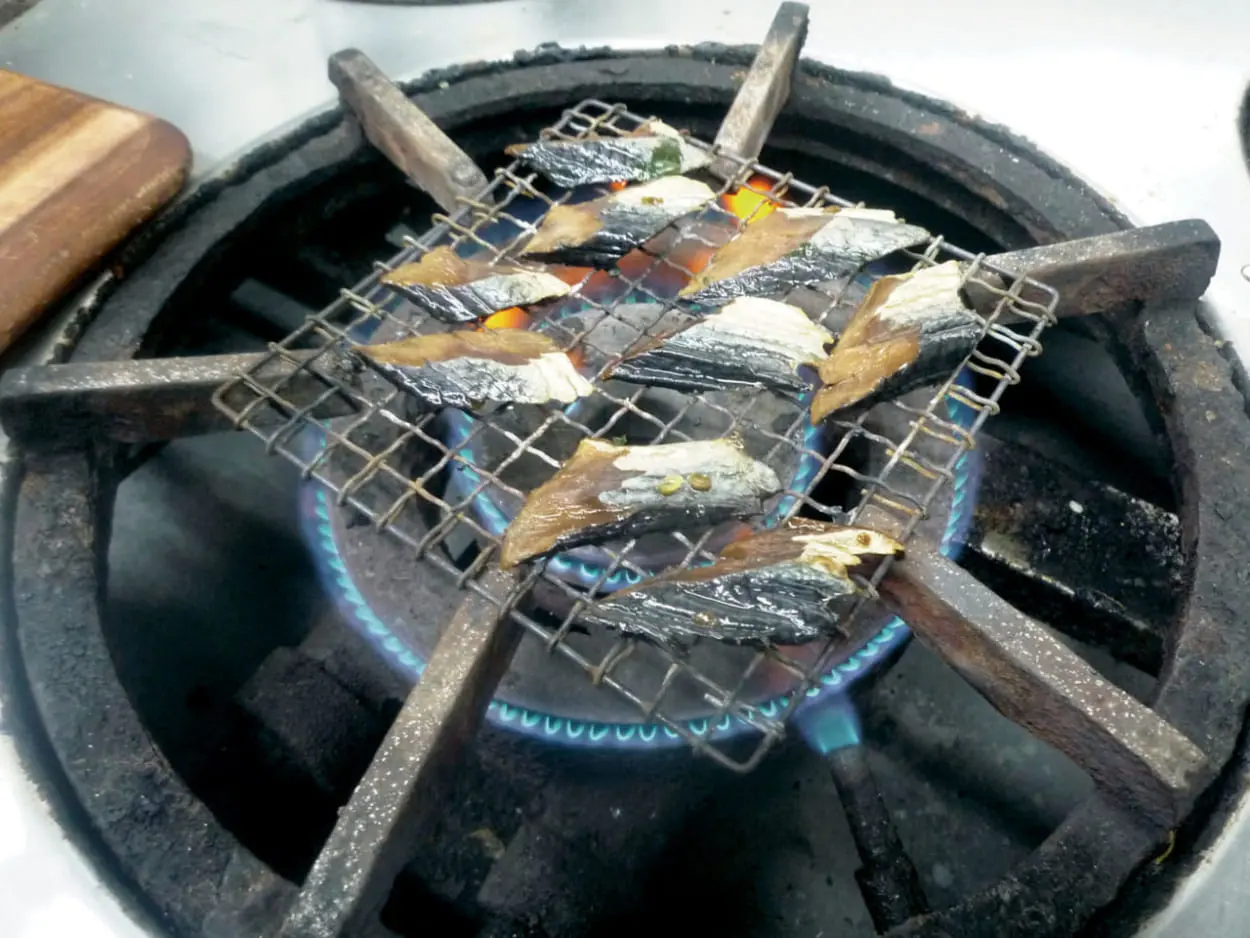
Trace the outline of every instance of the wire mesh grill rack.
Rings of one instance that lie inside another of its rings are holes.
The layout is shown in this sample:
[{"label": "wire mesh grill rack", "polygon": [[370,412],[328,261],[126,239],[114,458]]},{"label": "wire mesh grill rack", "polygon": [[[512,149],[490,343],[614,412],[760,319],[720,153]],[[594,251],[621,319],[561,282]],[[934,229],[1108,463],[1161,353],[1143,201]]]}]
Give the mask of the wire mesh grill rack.
[{"label": "wire mesh grill rack", "polygon": [[[743,650],[710,670],[688,656],[626,638],[591,640],[576,623],[580,608],[615,585],[636,582],[657,570],[637,541],[596,549],[596,562],[558,557],[529,565],[507,597],[495,594],[478,579],[496,556],[508,513],[533,485],[555,472],[580,438],[614,438],[626,427],[631,445],[745,434],[755,457],[798,467],[763,523],[804,516],[887,528],[904,540],[913,533],[1009,386],[1018,383],[1022,361],[1041,352],[1039,339],[1059,298],[1051,288],[998,270],[937,237],[907,256],[913,270],[950,260],[962,261],[966,283],[993,300],[983,309],[984,338],[964,363],[936,392],[877,405],[892,412],[887,431],[865,413],[848,420],[832,419],[814,436],[803,405],[786,410],[766,405],[767,393],[692,394],[658,409],[644,388],[594,377],[594,407],[537,407],[472,414],[416,413],[398,389],[352,365],[344,345],[364,340],[385,341],[450,329],[379,284],[380,275],[441,245],[499,260],[531,236],[548,209],[578,195],[553,187],[515,163],[497,172],[487,191],[449,216],[434,215],[431,228],[279,343],[272,345],[265,359],[218,390],[214,402],[224,413],[333,493],[339,505],[364,517],[446,573],[455,586],[482,594],[595,682],[635,704],[642,728],[683,736],[694,748],[739,771],[752,769],[784,734],[787,723],[830,662],[870,635],[861,625],[888,560],[861,578],[862,591],[843,612],[843,632],[821,648]],[[759,213],[777,206],[850,206],[828,190],[692,140],[738,168],[705,212],[681,220],[609,272],[568,269],[576,316],[534,315],[585,369],[601,373],[621,350],[621,330],[636,339],[660,330],[680,288],[709,256]],[[562,139],[634,133],[649,120],[618,105],[587,99],[542,135]],[[848,309],[846,282],[802,289],[802,298],[787,297],[834,331]],[[664,534],[666,563],[688,565],[711,560],[710,531]],[[778,703],[762,707],[751,687],[764,669],[790,683]],[[298,405],[284,394],[298,371],[325,388],[317,399]],[[751,746],[725,746],[701,725],[755,738]],[[693,724],[673,701],[701,700],[707,718]],[[352,415],[328,420],[314,415],[332,400]],[[977,376],[975,382],[957,381],[960,371]]]}]

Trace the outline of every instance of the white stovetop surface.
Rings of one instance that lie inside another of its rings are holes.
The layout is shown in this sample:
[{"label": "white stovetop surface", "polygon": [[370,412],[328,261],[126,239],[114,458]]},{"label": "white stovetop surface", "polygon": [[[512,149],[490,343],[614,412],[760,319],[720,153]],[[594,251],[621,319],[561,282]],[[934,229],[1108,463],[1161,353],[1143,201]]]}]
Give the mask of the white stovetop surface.
[{"label": "white stovetop surface", "polygon": [[[1207,298],[1211,316],[1234,346],[1250,350],[1250,183],[1238,136],[1238,112],[1250,75],[1250,4],[1217,0],[810,0],[812,24],[804,55],[838,66],[885,74],[898,85],[938,96],[1011,128],[1074,169],[1140,225],[1196,216],[1208,220],[1223,240],[1223,257]],[[757,43],[770,22],[775,4],[751,0],[631,0],[623,5],[595,0],[525,0],[420,8],[321,0],[46,0],[0,31],[0,65],[157,114],[180,126],[193,143],[197,176],[333,99],[325,74],[327,56],[343,47],[360,47],[394,78],[413,77],[430,68],[478,59],[498,59],[543,43],[653,48],[673,43]],[[116,906],[87,863],[69,847],[20,767],[11,738],[0,733],[0,932],[13,938],[129,938],[144,933]],[[1234,824],[1209,855],[1217,874],[1191,884],[1188,900],[1148,929],[1158,935],[1230,934],[1229,910],[1250,897],[1250,824]]]}]

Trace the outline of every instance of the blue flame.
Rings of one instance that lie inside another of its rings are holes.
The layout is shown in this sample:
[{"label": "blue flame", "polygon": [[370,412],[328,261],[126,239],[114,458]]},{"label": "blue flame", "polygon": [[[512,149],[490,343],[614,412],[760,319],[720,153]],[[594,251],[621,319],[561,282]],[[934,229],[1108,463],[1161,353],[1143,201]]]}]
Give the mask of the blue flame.
[{"label": "blue flame", "polygon": [[[911,631],[897,616],[847,658],[832,666],[799,702],[785,694],[756,706],[757,711],[771,720],[794,708],[800,732],[823,752],[859,742],[859,723],[847,694],[850,688],[908,640]],[[322,579],[344,617],[394,669],[411,680],[419,680],[426,662],[376,615],[352,579],[339,548],[331,521],[332,504],[324,487],[310,480],[302,485],[299,494],[301,523]],[[619,749],[673,746],[683,739],[670,725],[592,722],[537,712],[494,699],[488,706],[487,720],[494,725],[538,739],[572,745]],[[979,451],[969,450],[954,466],[952,507],[940,546],[941,553],[954,560],[959,556],[970,525],[980,483],[982,461]],[[466,463],[454,464],[449,482],[466,499],[481,483],[470,448],[465,444],[474,419],[461,411],[450,412],[448,448],[455,448]],[[789,485],[792,491],[807,491],[822,461],[808,452],[822,452],[824,429],[810,426],[804,431],[802,456]],[[568,579],[592,585],[603,574],[603,567],[573,553],[552,557],[547,569]],[[683,729],[697,736],[720,741],[754,730],[737,716],[722,715],[714,725],[707,719],[687,720]],[[472,501],[485,528],[500,535],[511,519],[482,491]],[[950,420],[965,428],[970,427],[977,412],[963,403],[947,397]],[[644,579],[635,571],[617,570],[600,590],[615,590]],[[382,320],[374,317],[351,329],[351,341],[367,342]],[[764,522],[767,527],[777,524],[789,511],[795,496],[786,495]],[[301,440],[309,460],[325,445],[321,435],[308,430]],[[372,297],[390,313],[403,303],[393,294]],[[958,385],[972,387],[971,375],[965,369],[957,378]]]},{"label": "blue flame", "polygon": [[857,709],[846,693],[838,693],[818,706],[801,708],[795,715],[795,724],[806,743],[821,754],[826,754],[848,746],[858,745],[861,741],[861,727]]},{"label": "blue flame", "polygon": [[[350,576],[330,524],[331,501],[323,486],[311,481],[301,487],[301,519],[318,568],[344,616],[394,668],[414,681],[421,676],[425,663],[372,610]],[[836,729],[836,719],[846,721],[847,691],[906,641],[911,633],[902,619],[895,617],[867,642],[820,677],[819,681],[797,704],[789,694],[765,702],[756,708],[769,719],[787,712],[793,704],[801,732],[807,733],[803,725],[815,718],[825,745],[836,748],[836,741],[857,739],[858,722]],[[495,699],[487,708],[490,723],[541,740],[604,748],[650,748],[680,743],[682,736],[669,725],[589,722],[533,711]],[[970,525],[980,483],[982,457],[977,450],[969,450],[954,466],[952,507],[940,546],[942,554],[954,560],[959,556]],[[749,724],[735,716],[724,715],[713,725],[706,719],[687,721],[685,730],[715,740],[727,739],[750,730]],[[964,404],[947,398],[951,419],[966,429],[976,413]],[[971,387],[971,378],[965,371],[957,383]],[[309,435],[308,446],[320,448],[322,441]],[[830,706],[835,714],[827,718],[819,714]],[[556,558],[571,565],[582,561]]]}]

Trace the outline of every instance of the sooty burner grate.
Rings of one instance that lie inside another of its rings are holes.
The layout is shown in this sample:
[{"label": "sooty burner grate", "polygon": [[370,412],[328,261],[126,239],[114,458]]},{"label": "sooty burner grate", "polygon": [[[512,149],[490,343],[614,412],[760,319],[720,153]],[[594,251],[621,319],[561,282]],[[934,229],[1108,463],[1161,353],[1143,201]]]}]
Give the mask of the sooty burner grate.
[{"label": "sooty burner grate", "polygon": [[[32,687],[51,743],[83,803],[92,805],[94,826],[131,875],[164,911],[189,931],[221,931],[220,921],[250,922],[243,931],[295,935],[368,933],[369,921],[430,814],[449,804],[435,785],[485,705],[511,650],[503,630],[485,627],[504,604],[493,599],[500,582],[486,569],[428,660],[425,671],[339,818],[298,894],[246,851],[229,852],[235,843],[197,798],[189,796],[156,755],[137,758],[131,753],[151,750],[109,672],[92,604],[103,568],[98,555],[108,529],[111,460],[87,457],[83,441],[108,441],[97,455],[124,456],[127,450],[106,444],[152,442],[223,425],[208,395],[232,374],[257,372],[258,355],[127,361],[91,361],[124,354],[117,343],[143,330],[110,314],[76,355],[78,364],[8,373],[0,390],[0,410],[7,432],[29,449],[26,478],[17,493],[17,534],[13,540],[17,626]],[[1219,245],[1207,227],[1193,221],[1105,236],[1107,224],[1055,223],[1048,237],[1104,235],[995,257],[993,267],[1032,274],[1059,289],[1058,314],[1147,310],[1109,320],[1108,343],[1132,354],[1183,445],[1177,449],[1181,515],[1190,539],[1193,591],[1178,620],[1153,713],[1117,696],[1142,727],[1164,733],[1169,723],[1200,745],[1214,768],[1226,760],[1245,700],[1239,681],[1239,629],[1228,618],[1239,591],[1219,557],[1237,555],[1238,531],[1225,508],[1209,510],[1215,500],[1237,504],[1241,475],[1234,469],[1217,468],[1201,457],[1224,444],[1235,429],[1244,430],[1244,409],[1237,395],[1226,388],[1217,353],[1198,331],[1187,303],[1204,289]],[[1039,934],[1068,934],[1108,901],[1139,861],[1162,848],[1166,833],[1210,776],[1197,778],[1154,814],[1139,812],[1132,787],[1160,781],[1130,760],[1151,755],[1112,737],[1110,744],[1088,746],[1073,757],[1101,783],[1101,790],[1076,809],[1035,851],[990,888],[959,897],[956,905],[921,916],[916,908],[877,907],[884,928],[908,918],[897,934],[997,934],[1005,924]],[[1053,681],[1056,662],[1071,676],[1071,659],[1027,657],[1028,647],[1004,663],[1007,677],[1042,678],[1031,689],[1056,717],[1035,728],[1030,711],[1014,709],[998,684],[982,681],[957,660],[956,667],[997,707],[1040,737],[1063,748],[1052,736],[1059,729],[1084,746],[1103,732],[1126,729],[1107,708],[1076,706]],[[337,391],[325,399],[326,383],[315,368],[291,367],[291,362],[316,354],[316,347],[280,350],[265,357],[273,367],[257,375],[272,385],[280,382],[289,403],[315,408],[320,397],[330,418],[353,413],[352,402]],[[1003,607],[965,579],[944,600],[947,618],[975,648],[1000,653],[1010,648],[994,630]],[[474,562],[494,545],[457,520],[464,537],[446,537],[430,553],[444,556],[443,576],[472,571]],[[888,881],[892,847],[862,831],[854,844],[874,882]],[[729,67],[675,57],[659,59],[679,75],[716,73],[727,102],[740,83]],[[834,490],[812,490],[812,501],[856,507],[866,488],[853,475]],[[583,594],[586,587],[566,577],[537,584],[557,598]],[[842,458],[865,477],[875,477],[881,469],[848,447]],[[581,687],[607,700],[563,655],[553,655],[576,681],[559,688]],[[915,579],[926,571],[955,572],[921,557],[899,565]],[[567,66],[574,87],[559,100],[587,98],[580,64]],[[922,630],[928,617],[911,621],[922,638],[951,661],[953,649]],[[157,840],[180,845],[156,868],[147,849]],[[413,512],[427,534],[441,520],[437,505]],[[795,87],[800,109],[812,106],[812,91],[804,81]],[[519,81],[562,73],[560,68],[517,71]],[[941,525],[946,509],[936,499],[924,524]],[[841,765],[840,784],[859,784],[856,765]],[[908,583],[896,569],[880,582],[881,591]],[[866,419],[864,429],[891,440],[899,439],[898,427],[873,428]],[[181,883],[219,883],[216,889],[186,894]],[[786,198],[776,178],[753,189]],[[103,745],[126,756],[103,761],[91,755]],[[552,608],[535,590],[527,614]],[[1036,644],[1049,654],[1063,652],[1042,634]],[[75,614],[66,616],[65,588],[72,587]],[[358,510],[333,508],[334,520],[358,516]],[[139,774],[138,789],[112,783]],[[407,548],[390,553],[411,566],[411,550]],[[952,601],[975,594],[981,609]],[[257,396],[237,383],[235,401]],[[855,107],[853,120],[884,111]],[[1077,187],[1071,194],[1083,206],[1091,197]],[[594,77],[591,94],[603,95],[602,77]],[[856,813],[857,798],[844,799],[848,815]],[[1081,676],[1087,686],[1099,687],[1097,675]],[[619,696],[641,723],[636,703]],[[552,91],[544,84],[541,100],[549,103]],[[1216,646],[1228,649],[1226,656],[1210,655]],[[343,525],[353,535],[370,529]],[[1036,168],[1026,148],[1021,159]],[[1130,790],[1115,790],[1117,776]],[[87,432],[66,435],[71,425]],[[906,423],[909,411],[894,409]],[[120,292],[132,292],[134,277]]]}]

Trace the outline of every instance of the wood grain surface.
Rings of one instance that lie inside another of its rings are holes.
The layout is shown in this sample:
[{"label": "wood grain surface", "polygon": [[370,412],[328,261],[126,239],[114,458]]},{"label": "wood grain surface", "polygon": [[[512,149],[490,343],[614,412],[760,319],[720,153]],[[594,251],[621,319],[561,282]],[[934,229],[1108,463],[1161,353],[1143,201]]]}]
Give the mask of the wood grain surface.
[{"label": "wood grain surface", "polygon": [[79,279],[93,268],[137,226],[148,219],[178,193],[187,177],[191,156],[187,140],[175,127],[159,119],[0,69],[0,351],[7,347]]}]

